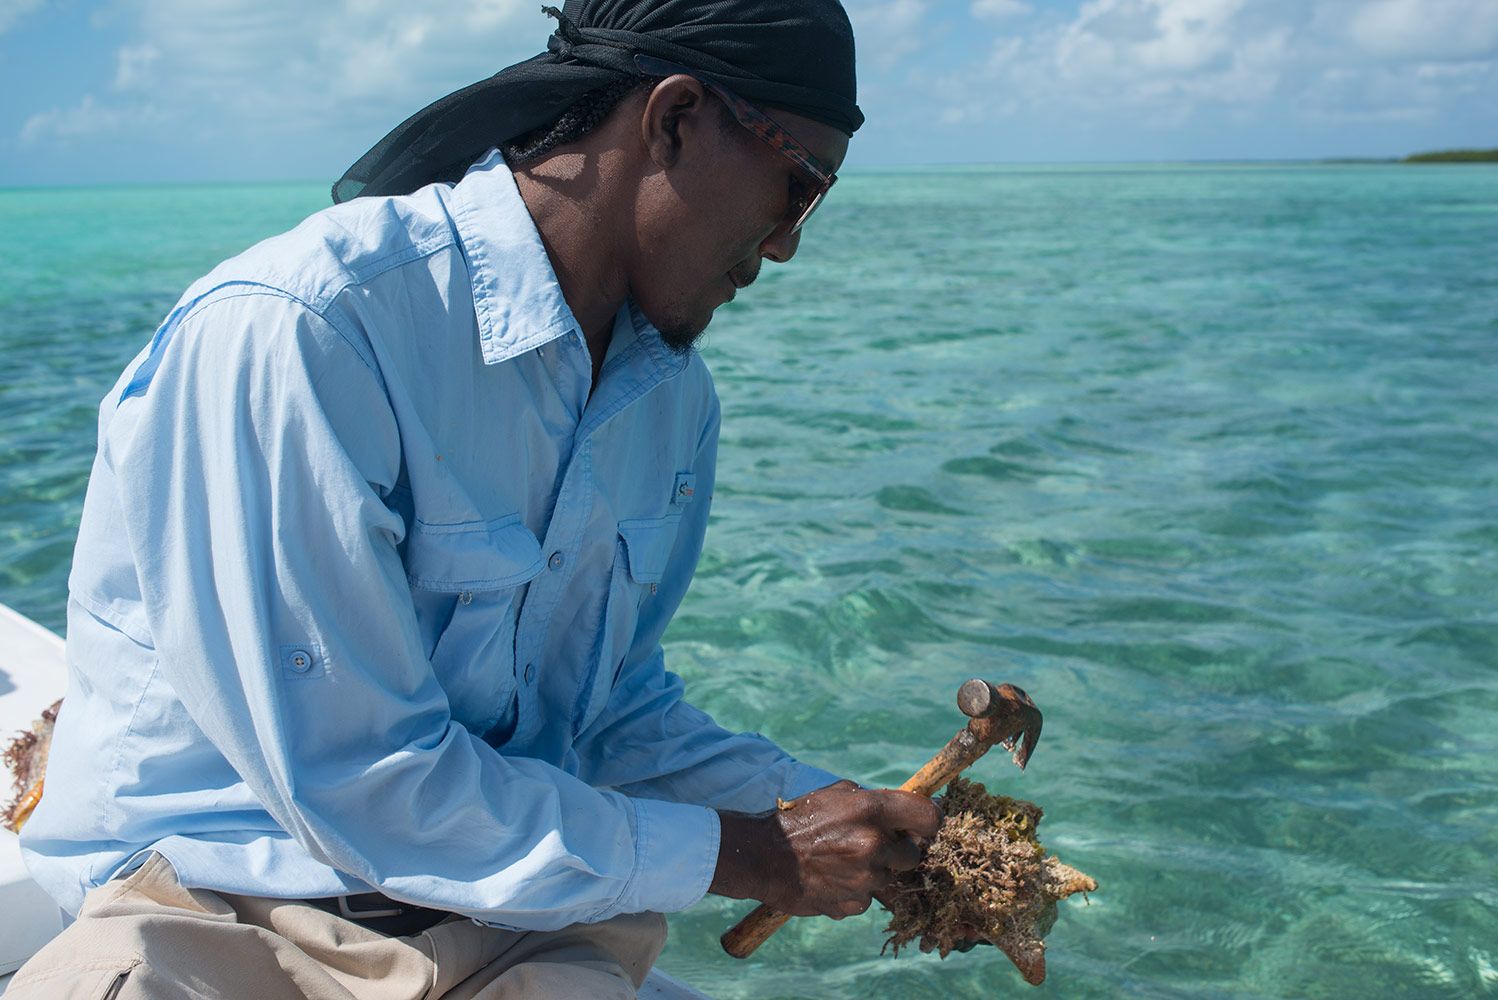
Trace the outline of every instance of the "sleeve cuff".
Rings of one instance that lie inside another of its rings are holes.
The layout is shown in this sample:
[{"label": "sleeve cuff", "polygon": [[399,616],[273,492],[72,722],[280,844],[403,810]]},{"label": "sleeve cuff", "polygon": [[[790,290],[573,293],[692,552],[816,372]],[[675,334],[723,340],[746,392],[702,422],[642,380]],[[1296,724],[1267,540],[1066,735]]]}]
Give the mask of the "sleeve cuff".
[{"label": "sleeve cuff", "polygon": [[788,800],[794,799],[844,779],[839,776],[815,767],[797,762],[787,779],[781,797]]},{"label": "sleeve cuff", "polygon": [[615,905],[605,916],[649,911],[667,913],[686,909],[700,900],[707,892],[716,869],[721,833],[718,814],[710,808],[651,799],[629,798],[634,811],[636,864],[634,873]]}]

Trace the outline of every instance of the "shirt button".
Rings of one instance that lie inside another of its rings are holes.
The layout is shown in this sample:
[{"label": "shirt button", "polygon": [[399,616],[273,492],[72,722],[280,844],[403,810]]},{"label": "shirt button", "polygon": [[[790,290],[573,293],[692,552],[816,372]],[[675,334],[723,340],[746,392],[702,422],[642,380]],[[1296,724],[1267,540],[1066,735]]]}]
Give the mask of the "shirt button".
[{"label": "shirt button", "polygon": [[292,670],[297,673],[305,673],[312,667],[312,660],[310,654],[304,650],[297,649],[292,651],[288,654],[287,661]]},{"label": "shirt button", "polygon": [[559,551],[553,553],[550,557],[548,563],[549,567],[553,570],[559,570],[564,565],[565,559],[564,555]]},{"label": "shirt button", "polygon": [[524,679],[527,684],[533,684],[535,677],[535,665],[532,663],[526,665],[524,669]]}]

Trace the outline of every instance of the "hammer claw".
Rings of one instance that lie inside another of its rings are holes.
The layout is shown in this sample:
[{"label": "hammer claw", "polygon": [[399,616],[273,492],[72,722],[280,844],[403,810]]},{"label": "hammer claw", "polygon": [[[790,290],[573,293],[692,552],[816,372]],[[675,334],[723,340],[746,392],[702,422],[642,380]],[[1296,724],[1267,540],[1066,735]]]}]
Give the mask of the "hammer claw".
[{"label": "hammer claw", "polygon": [[1021,769],[1025,768],[1038,743],[1042,727],[1042,715],[1032,699],[1021,689],[1009,683],[995,685],[977,678],[964,684],[958,695],[959,707],[979,725],[987,727],[992,734],[990,745],[995,741],[1012,753],[1012,759]]},{"label": "hammer claw", "polygon": [[1039,741],[1043,722],[1042,715],[1036,706],[1025,697],[1026,704],[1021,710],[1022,726],[1006,745],[1006,749],[1013,751],[1012,758],[1021,769],[1025,768]]},{"label": "hammer claw", "polygon": [[1013,761],[1021,770],[1025,768],[1038,742],[1040,730],[1040,721],[1037,717],[1035,726],[1033,730],[1027,730],[1023,733],[1017,749],[1012,745],[1006,745],[1006,749],[1013,751],[1012,756]]}]

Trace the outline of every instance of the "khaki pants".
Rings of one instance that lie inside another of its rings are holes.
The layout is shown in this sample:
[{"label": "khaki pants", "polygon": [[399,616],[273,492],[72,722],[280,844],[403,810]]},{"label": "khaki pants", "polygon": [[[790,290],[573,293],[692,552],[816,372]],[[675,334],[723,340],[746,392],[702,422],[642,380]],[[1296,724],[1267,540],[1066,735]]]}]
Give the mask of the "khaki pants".
[{"label": "khaki pants", "polygon": [[304,903],[182,888],[169,861],[154,853],[137,872],[91,891],[76,922],[27,962],[10,983],[4,1000],[444,1000],[632,999],[666,940],[665,920],[658,914],[637,914],[551,932],[513,932],[481,926],[457,915],[415,936],[389,937]]}]

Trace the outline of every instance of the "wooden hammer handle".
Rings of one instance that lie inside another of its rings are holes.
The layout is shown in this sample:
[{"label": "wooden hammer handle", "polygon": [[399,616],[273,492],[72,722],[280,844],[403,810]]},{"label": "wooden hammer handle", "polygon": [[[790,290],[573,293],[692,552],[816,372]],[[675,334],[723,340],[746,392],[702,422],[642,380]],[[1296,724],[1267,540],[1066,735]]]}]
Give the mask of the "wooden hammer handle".
[{"label": "wooden hammer handle", "polygon": [[782,926],[789,920],[790,916],[766,904],[762,904],[723,934],[720,940],[723,948],[732,957],[743,959],[750,955]]},{"label": "wooden hammer handle", "polygon": [[900,786],[900,790],[930,797],[959,775],[986,753],[992,744],[983,742],[973,735],[971,728],[964,728],[955,736],[928,762]]}]

